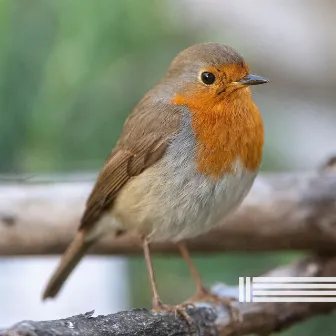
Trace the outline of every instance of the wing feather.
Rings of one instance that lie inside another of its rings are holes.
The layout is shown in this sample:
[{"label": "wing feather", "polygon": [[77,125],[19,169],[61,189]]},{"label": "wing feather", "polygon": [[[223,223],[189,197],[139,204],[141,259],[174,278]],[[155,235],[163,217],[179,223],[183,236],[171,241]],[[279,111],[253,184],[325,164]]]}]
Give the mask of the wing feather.
[{"label": "wing feather", "polygon": [[127,120],[124,126],[123,132],[115,148],[107,160],[88,199],[84,213],[81,220],[80,229],[90,229],[98,220],[103,213],[111,208],[116,197],[121,188],[129,181],[129,179],[140,174],[148,167],[156,163],[163,156],[171,137],[177,130],[179,126],[179,113],[173,105],[168,105],[162,106],[162,103],[153,104],[147,96],[145,97]]}]

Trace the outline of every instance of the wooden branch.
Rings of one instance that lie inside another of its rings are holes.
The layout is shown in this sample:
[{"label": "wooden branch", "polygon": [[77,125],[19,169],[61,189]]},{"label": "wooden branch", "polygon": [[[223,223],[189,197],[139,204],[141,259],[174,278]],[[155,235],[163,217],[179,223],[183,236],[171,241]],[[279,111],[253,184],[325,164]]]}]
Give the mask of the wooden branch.
[{"label": "wooden branch", "polygon": [[[296,250],[310,249],[336,252],[336,170],[327,171],[304,174],[280,174],[262,175],[258,177],[250,193],[239,210],[230,217],[224,220],[221,227],[201,237],[191,240],[188,244],[191,250],[200,252],[239,251]],[[55,254],[62,253],[71,240],[78,225],[85,201],[92,187],[92,183],[70,183],[4,185],[0,187],[0,255],[24,255]],[[137,238],[127,236],[116,240],[111,234],[90,251],[95,254],[126,254],[137,253],[141,251]],[[153,251],[166,252],[176,252],[175,246],[167,244],[153,246]]]},{"label": "wooden branch", "polygon": [[[182,318],[166,313],[154,313],[145,309],[135,309],[110,315],[93,317],[91,313],[75,316],[60,320],[39,322],[27,321],[20,322],[8,330],[0,331],[0,336],[51,336],[55,335],[70,336],[78,335],[85,336],[97,335],[112,336],[137,336],[150,335],[154,336],[183,335],[210,335],[235,336],[252,334],[267,335],[284,329],[300,321],[316,315],[329,313],[336,308],[336,302],[332,303],[258,303],[254,302],[248,303],[233,303],[240,313],[241,321],[235,321],[231,320],[225,307],[218,305],[211,305],[198,302],[195,309],[191,307],[188,311],[194,322],[189,327]],[[317,256],[277,269],[263,276],[336,276],[336,257],[330,257]],[[238,288],[218,285],[211,289],[217,294],[228,297],[237,297]]]}]

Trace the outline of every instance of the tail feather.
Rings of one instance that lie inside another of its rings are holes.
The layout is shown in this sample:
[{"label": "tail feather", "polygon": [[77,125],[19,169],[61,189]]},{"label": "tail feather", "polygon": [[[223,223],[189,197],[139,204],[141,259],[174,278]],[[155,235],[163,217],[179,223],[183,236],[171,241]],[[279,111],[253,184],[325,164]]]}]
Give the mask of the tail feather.
[{"label": "tail feather", "polygon": [[63,255],[59,265],[49,281],[43,294],[43,300],[55,297],[70,274],[77,265],[82,258],[85,253],[88,249],[94,242],[94,240],[86,241],[84,233],[80,231],[76,236]]}]

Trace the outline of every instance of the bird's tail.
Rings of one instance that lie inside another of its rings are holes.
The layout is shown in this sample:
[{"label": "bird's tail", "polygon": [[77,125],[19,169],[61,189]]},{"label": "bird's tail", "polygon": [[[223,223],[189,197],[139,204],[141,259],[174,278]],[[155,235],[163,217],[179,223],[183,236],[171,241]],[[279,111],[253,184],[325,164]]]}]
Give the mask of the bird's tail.
[{"label": "bird's tail", "polygon": [[86,241],[84,232],[79,231],[63,255],[59,264],[56,270],[53,274],[47,285],[43,294],[43,300],[55,297],[70,274],[82,258],[85,253],[88,249],[94,242],[94,240]]}]

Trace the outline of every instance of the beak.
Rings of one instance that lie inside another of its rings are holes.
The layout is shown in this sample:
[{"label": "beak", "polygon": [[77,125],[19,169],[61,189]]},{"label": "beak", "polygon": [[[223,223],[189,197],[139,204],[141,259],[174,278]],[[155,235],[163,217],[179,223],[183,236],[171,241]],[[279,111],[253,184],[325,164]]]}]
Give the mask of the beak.
[{"label": "beak", "polygon": [[265,78],[257,75],[252,74],[248,74],[246,75],[238,81],[235,83],[245,86],[256,85],[268,83],[270,81]]}]

